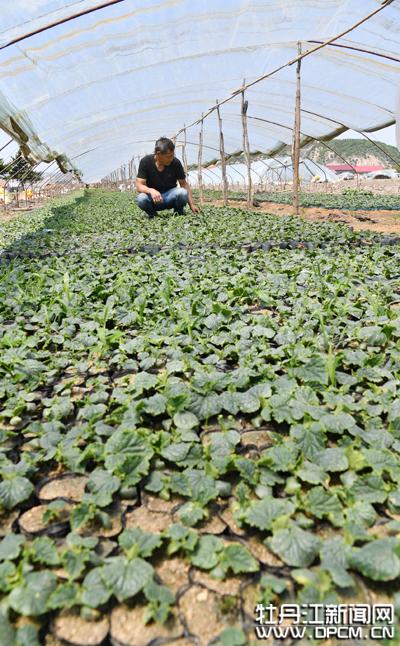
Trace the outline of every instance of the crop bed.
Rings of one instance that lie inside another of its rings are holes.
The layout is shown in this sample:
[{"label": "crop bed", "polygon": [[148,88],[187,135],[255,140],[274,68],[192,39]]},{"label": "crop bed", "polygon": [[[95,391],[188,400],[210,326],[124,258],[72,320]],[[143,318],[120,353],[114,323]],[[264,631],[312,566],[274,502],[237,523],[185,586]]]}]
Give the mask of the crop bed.
[{"label": "crop bed", "polygon": [[[400,211],[400,194],[396,195],[389,195],[375,194],[371,191],[363,189],[351,189],[346,189],[340,194],[300,192],[300,205],[303,207],[319,207],[323,208],[349,210],[355,211],[360,210],[368,211],[389,210]],[[257,193],[255,197],[260,203],[271,202],[281,204],[293,205],[293,195],[292,191],[270,191],[272,192]],[[236,200],[241,201],[246,200],[245,192],[229,191],[229,200]],[[204,193],[205,197],[211,199],[222,199],[222,192],[217,190],[206,190]]]},{"label": "crop bed", "polygon": [[400,249],[395,238],[356,233],[344,225],[314,223],[227,208],[206,207],[201,215],[173,216],[164,213],[150,222],[132,204],[132,195],[92,191],[23,216],[1,227],[0,337],[0,476],[0,645],[83,645],[144,646],[158,639],[173,640],[174,646],[203,645],[239,646],[254,642],[255,603],[395,603],[399,609],[400,541]]}]

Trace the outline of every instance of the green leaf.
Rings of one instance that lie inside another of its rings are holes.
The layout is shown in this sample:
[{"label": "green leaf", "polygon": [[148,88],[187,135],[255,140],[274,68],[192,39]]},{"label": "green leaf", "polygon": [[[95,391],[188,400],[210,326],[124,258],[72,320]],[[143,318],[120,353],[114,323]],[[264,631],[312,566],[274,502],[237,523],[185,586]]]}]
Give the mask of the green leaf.
[{"label": "green leaf", "polygon": [[143,372],[138,372],[135,378],[134,384],[135,392],[138,394],[142,394],[144,390],[149,390],[155,387],[157,383],[157,377],[151,373]]},{"label": "green leaf", "polygon": [[295,468],[299,450],[293,443],[288,441],[284,444],[270,448],[264,451],[262,455],[262,464],[269,466],[274,470],[286,472],[291,471]]},{"label": "green leaf", "polygon": [[220,553],[224,550],[224,545],[222,540],[212,535],[202,535],[200,538],[196,548],[190,558],[193,565],[202,569],[210,570],[218,565],[220,558]]},{"label": "green leaf", "polygon": [[84,407],[79,411],[78,415],[78,419],[82,419],[87,420],[93,423],[103,418],[103,417],[107,411],[106,405],[102,403],[96,404],[91,404]]},{"label": "green leaf", "polygon": [[329,472],[335,472],[346,471],[349,467],[348,460],[345,453],[345,449],[341,448],[328,448],[323,451],[315,456],[315,462],[323,469]]},{"label": "green leaf", "polygon": [[222,405],[218,394],[212,393],[214,394],[207,395],[201,399],[196,407],[195,413],[201,420],[204,419],[206,420],[213,416],[218,415],[221,411]]},{"label": "green leaf", "polygon": [[87,563],[90,558],[90,552],[86,551],[67,550],[67,551],[63,553],[62,560],[63,566],[71,579],[78,579],[81,575],[85,569]]},{"label": "green leaf", "polygon": [[66,544],[68,547],[91,550],[97,546],[99,542],[98,538],[94,536],[82,536],[79,534],[70,531],[66,538]]},{"label": "green leaf", "polygon": [[302,465],[302,466],[297,472],[298,477],[303,481],[312,484],[323,484],[327,477],[327,473],[320,466],[309,461],[305,460]]},{"label": "green leaf", "polygon": [[196,525],[200,521],[207,517],[207,512],[199,503],[193,502],[188,502],[180,507],[177,513],[179,518],[185,526],[192,526]]},{"label": "green leaf", "polygon": [[27,478],[16,475],[15,476],[0,483],[0,506],[8,510],[11,509],[28,498],[33,493],[34,489],[33,485]]},{"label": "green leaf", "polygon": [[250,391],[244,392],[236,393],[238,400],[239,406],[239,410],[244,413],[253,413],[260,409],[260,399]]},{"label": "green leaf", "polygon": [[129,561],[123,557],[111,557],[103,568],[102,576],[104,577],[113,593],[119,601],[123,601],[134,596],[143,589],[146,584],[153,576],[153,568],[149,563],[140,558],[135,558]]},{"label": "green leaf", "polygon": [[113,495],[120,487],[121,482],[119,478],[100,468],[96,468],[91,474],[86,485],[87,490],[91,492],[90,500],[98,506],[102,507],[110,505],[113,499]]},{"label": "green leaf", "polygon": [[0,546],[0,561],[8,560],[12,560],[16,559],[19,555],[21,551],[22,547],[26,540],[24,536],[13,534],[9,534],[1,541]]},{"label": "green leaf", "polygon": [[16,634],[16,646],[40,646],[39,637],[39,631],[38,627],[32,624],[28,624],[19,627]]},{"label": "green leaf", "polygon": [[182,549],[185,553],[189,553],[193,552],[198,542],[198,534],[195,532],[177,523],[175,523],[168,528],[163,534],[169,541],[167,552],[170,556]]},{"label": "green leaf", "polygon": [[216,643],[216,646],[245,646],[247,642],[245,634],[242,629],[237,628],[232,626],[227,628],[220,634]]},{"label": "green leaf", "polygon": [[119,429],[112,434],[108,439],[105,445],[105,469],[114,471],[117,466],[124,468],[131,464],[129,461],[130,458],[137,458],[141,460],[152,457],[153,451],[149,444],[147,439],[137,430]]},{"label": "green leaf", "polygon": [[225,573],[230,570],[235,574],[247,572],[255,572],[259,570],[259,564],[246,547],[237,543],[232,543],[225,548],[221,556],[219,565]]},{"label": "green leaf", "polygon": [[79,600],[79,587],[76,583],[70,582],[66,582],[58,585],[56,589],[50,596],[47,604],[48,608],[53,610],[58,609],[70,608],[78,604]]},{"label": "green leaf", "polygon": [[320,539],[312,534],[303,530],[295,525],[291,525],[289,528],[277,530],[267,542],[269,546],[283,561],[289,565],[297,567],[306,567],[310,566],[318,554],[321,543]]},{"label": "green leaf", "polygon": [[146,413],[150,415],[156,416],[160,415],[165,412],[167,404],[167,399],[162,395],[158,393],[144,400]]},{"label": "green leaf", "polygon": [[292,426],[290,433],[291,438],[294,440],[306,458],[313,462],[318,454],[325,448],[326,438],[318,423],[316,423],[309,426],[304,426],[300,425]]},{"label": "green leaf", "polygon": [[218,471],[218,473],[225,473],[229,463],[230,458],[235,452],[235,447],[240,441],[240,434],[236,431],[231,430],[229,431],[217,432],[209,435],[210,441],[209,447],[210,457],[213,465]]},{"label": "green leaf", "polygon": [[91,608],[96,608],[104,604],[108,601],[112,594],[111,583],[106,579],[104,565],[91,570],[86,576],[82,585],[82,595],[81,597],[82,603]]},{"label": "green leaf", "polygon": [[16,632],[14,628],[9,621],[6,615],[0,612],[0,646],[10,646],[15,644],[16,636]]},{"label": "green leaf", "polygon": [[351,549],[345,543],[341,537],[335,537],[324,541],[320,552],[321,564],[321,569],[328,571],[336,585],[343,588],[354,586],[354,581],[351,576],[347,573],[351,553]]},{"label": "green leaf", "polygon": [[39,572],[31,572],[26,575],[24,581],[18,586],[14,588],[10,594],[9,599],[10,606],[17,612],[23,615],[34,616],[40,615],[46,613],[47,609],[47,604],[50,596],[55,589],[57,584],[56,577],[50,571],[44,570]]},{"label": "green leaf", "polygon": [[304,499],[304,508],[309,512],[318,518],[322,518],[326,516],[335,524],[340,522],[342,519],[342,507],[336,494],[333,493],[325,489],[321,486],[318,486],[311,489]]},{"label": "green leaf", "polygon": [[380,475],[384,471],[390,474],[395,481],[400,482],[400,474],[399,461],[396,459],[391,451],[387,449],[365,449],[363,452],[368,464]]},{"label": "green leaf", "polygon": [[326,367],[326,363],[322,357],[314,357],[309,360],[304,366],[294,369],[293,372],[296,377],[301,380],[308,383],[312,383],[326,385],[328,384],[328,379]]},{"label": "green leaf", "polygon": [[339,413],[328,413],[324,415],[319,419],[320,423],[326,431],[337,434],[342,434],[346,432],[350,432],[355,425],[356,424],[354,418],[348,413],[341,412]]},{"label": "green leaf", "polygon": [[260,586],[265,590],[269,590],[274,593],[278,595],[282,594],[287,588],[288,584],[286,580],[273,575],[274,574],[264,574],[260,580]]},{"label": "green leaf", "polygon": [[135,528],[131,529],[126,529],[119,535],[118,542],[129,558],[131,554],[145,558],[151,556],[155,549],[157,549],[162,543],[162,535],[143,531],[141,528]]},{"label": "green leaf", "polygon": [[124,488],[131,488],[141,481],[143,477],[149,473],[150,469],[150,456],[142,457],[138,455],[134,456],[128,456],[120,466],[116,468],[116,473],[121,480],[123,480],[123,484]]},{"label": "green leaf", "polygon": [[157,584],[154,580],[150,580],[145,586],[143,590],[146,599],[150,602],[146,614],[146,621],[152,619],[160,623],[164,623],[170,614],[170,608],[175,600],[173,593],[165,586]]},{"label": "green leaf", "polygon": [[189,490],[189,483],[184,472],[172,472],[169,478],[169,485],[171,492],[179,494],[183,496],[188,495]]},{"label": "green leaf", "polygon": [[5,561],[0,564],[0,592],[8,592],[14,587],[17,570],[13,562],[9,561]]},{"label": "green leaf", "polygon": [[191,499],[197,502],[201,505],[205,505],[210,501],[214,499],[218,496],[218,492],[215,479],[205,473],[205,471],[200,469],[186,469],[184,474],[189,484],[189,490],[185,495],[190,495]]},{"label": "green leaf", "polygon": [[152,492],[157,493],[161,492],[164,486],[164,478],[163,474],[158,471],[152,471],[146,480],[146,482],[144,485],[144,489]]},{"label": "green leaf", "polygon": [[395,550],[399,548],[400,543],[398,539],[392,538],[377,539],[359,549],[355,549],[350,559],[351,566],[360,572],[365,576],[375,581],[391,581],[397,579],[400,574],[400,559]]},{"label": "green leaf", "polygon": [[212,330],[213,330],[218,327],[223,320],[223,317],[219,316],[215,314],[210,314],[210,315],[203,319],[203,322],[206,327]]},{"label": "green leaf", "polygon": [[369,527],[373,525],[377,517],[377,514],[372,504],[365,502],[358,501],[351,507],[346,509],[347,520],[351,523],[359,524],[363,526]]},{"label": "green leaf", "polygon": [[161,585],[157,584],[152,578],[146,584],[144,588],[144,593],[148,601],[154,601],[162,603],[172,604],[174,602],[175,598],[174,594],[170,591],[168,587]]},{"label": "green leaf", "polygon": [[43,536],[35,539],[29,549],[30,555],[33,561],[50,565],[58,565],[60,560],[56,547],[53,541],[49,537]]},{"label": "green leaf", "polygon": [[243,481],[252,485],[256,485],[258,481],[259,475],[257,467],[255,462],[249,458],[237,456],[235,456],[233,460],[234,465],[238,471]]},{"label": "green leaf", "polygon": [[96,506],[90,503],[82,502],[74,507],[71,512],[70,519],[71,530],[76,530],[85,525],[96,516]]},{"label": "green leaf", "polygon": [[184,442],[179,442],[175,443],[172,443],[161,451],[162,458],[163,457],[171,462],[178,463],[182,462],[187,456],[190,450],[190,443]]},{"label": "green leaf", "polygon": [[382,331],[381,326],[365,326],[359,330],[359,338],[364,341],[369,345],[375,346],[379,346],[385,344],[387,340],[386,335]]},{"label": "green leaf", "polygon": [[220,401],[222,408],[233,415],[235,415],[239,412],[240,408],[240,398],[239,393],[235,392],[226,391],[220,394]]},{"label": "green leaf", "polygon": [[361,499],[363,502],[378,503],[383,503],[386,499],[388,495],[387,487],[381,477],[374,474],[357,477],[352,485],[348,490],[348,494],[356,501]]},{"label": "green leaf", "polygon": [[174,423],[177,428],[187,430],[195,428],[199,425],[199,420],[196,415],[190,412],[183,412],[181,413],[179,412],[174,415],[173,420]]},{"label": "green leaf", "polygon": [[245,516],[246,523],[262,530],[272,530],[273,521],[282,516],[289,516],[294,512],[295,506],[290,500],[269,497],[257,502],[252,503]]},{"label": "green leaf", "polygon": [[177,361],[173,361],[167,362],[165,368],[168,374],[178,373],[180,372],[184,372],[185,368],[183,361],[175,360]]}]

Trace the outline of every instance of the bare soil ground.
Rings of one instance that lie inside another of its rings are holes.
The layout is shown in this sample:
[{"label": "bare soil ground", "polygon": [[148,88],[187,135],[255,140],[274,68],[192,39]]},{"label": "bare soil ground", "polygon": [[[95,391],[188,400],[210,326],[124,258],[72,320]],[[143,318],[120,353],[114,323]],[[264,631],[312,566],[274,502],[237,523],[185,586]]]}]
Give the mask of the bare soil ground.
[{"label": "bare soil ground", "polygon": [[[400,234],[400,211],[387,210],[365,211],[358,210],[354,211],[347,210],[316,207],[301,207],[299,215],[308,221],[335,222],[346,224],[355,230],[366,230],[384,233],[389,233]],[[262,212],[271,213],[280,216],[293,215],[293,207],[290,205],[269,202],[263,203],[257,208],[254,207],[249,210],[256,212]],[[228,206],[235,208],[246,208],[246,202],[228,201]],[[222,200],[216,200],[212,203],[219,206],[223,204]]]}]

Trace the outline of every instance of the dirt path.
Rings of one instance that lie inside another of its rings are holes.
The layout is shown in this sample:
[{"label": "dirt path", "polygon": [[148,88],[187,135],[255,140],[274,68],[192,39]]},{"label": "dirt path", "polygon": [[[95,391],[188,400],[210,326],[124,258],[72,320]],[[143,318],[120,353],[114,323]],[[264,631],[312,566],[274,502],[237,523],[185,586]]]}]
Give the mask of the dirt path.
[{"label": "dirt path", "polygon": [[[400,234],[400,211],[390,211],[386,210],[366,211],[345,211],[342,209],[332,209],[317,207],[301,207],[300,212],[302,217],[308,221],[333,222],[343,223],[350,226],[355,230],[366,230],[385,233],[393,233]],[[289,215],[293,215],[293,207],[289,205],[270,202],[265,202],[256,208],[254,207],[249,210],[256,212],[265,212],[275,214],[279,216]],[[246,202],[228,201],[229,207],[246,208]],[[217,200],[212,203],[219,206],[223,204],[222,200]]]}]

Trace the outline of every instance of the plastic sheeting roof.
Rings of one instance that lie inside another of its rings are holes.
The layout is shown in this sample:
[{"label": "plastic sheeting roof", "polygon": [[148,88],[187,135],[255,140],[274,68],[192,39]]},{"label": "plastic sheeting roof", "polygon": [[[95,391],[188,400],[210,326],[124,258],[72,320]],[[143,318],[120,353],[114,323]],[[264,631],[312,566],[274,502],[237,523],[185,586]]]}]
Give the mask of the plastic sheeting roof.
[{"label": "plastic sheeting roof", "polygon": [[[304,50],[312,47],[307,40],[325,40],[339,33],[381,5],[380,0],[156,0],[126,0],[51,28],[0,50],[0,123],[4,129],[24,139],[35,159],[50,159],[56,155],[64,155],[82,171],[86,182],[99,179],[134,156],[151,152],[155,139],[162,135],[173,136],[183,126],[199,118],[204,111],[239,87],[244,79],[248,82],[293,58],[297,52],[297,41],[301,41]],[[398,89],[400,58],[400,2],[396,0],[374,17],[340,40],[340,44],[372,50],[388,59],[369,53],[329,46],[304,59],[302,65],[302,132],[304,137],[328,137],[345,129],[372,131],[393,123]],[[295,87],[295,69],[295,64],[247,90],[250,148],[272,153],[291,143]],[[59,20],[99,5],[99,0],[14,0],[2,6],[0,45]],[[242,149],[240,96],[221,107],[226,152]],[[204,159],[217,157],[218,127],[215,111],[204,123]],[[197,160],[198,125],[187,130],[187,153],[189,165]]]}]

